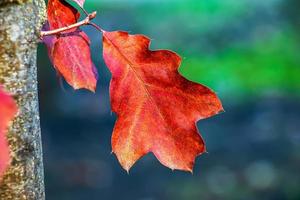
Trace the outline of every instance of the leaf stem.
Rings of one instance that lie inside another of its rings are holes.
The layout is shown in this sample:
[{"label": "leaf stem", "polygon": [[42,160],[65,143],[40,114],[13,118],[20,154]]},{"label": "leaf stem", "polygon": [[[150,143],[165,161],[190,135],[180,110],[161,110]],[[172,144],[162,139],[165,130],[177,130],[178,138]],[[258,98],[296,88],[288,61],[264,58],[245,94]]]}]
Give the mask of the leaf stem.
[{"label": "leaf stem", "polygon": [[40,32],[40,36],[41,38],[45,36],[54,35],[71,29],[80,27],[81,26],[90,24],[90,21],[96,17],[97,12],[95,11],[89,14],[88,15],[85,19],[74,24],[68,25],[68,26],[56,29],[47,31],[42,31]]},{"label": "leaf stem", "polygon": [[88,25],[91,25],[99,31],[103,33],[105,31],[103,29],[96,24],[92,22],[89,22]]}]

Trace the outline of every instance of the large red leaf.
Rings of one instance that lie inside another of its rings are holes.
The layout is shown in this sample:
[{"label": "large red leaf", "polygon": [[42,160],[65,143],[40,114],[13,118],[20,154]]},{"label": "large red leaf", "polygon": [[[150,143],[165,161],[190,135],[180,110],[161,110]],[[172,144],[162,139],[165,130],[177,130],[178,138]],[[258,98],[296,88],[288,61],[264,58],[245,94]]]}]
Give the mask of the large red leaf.
[{"label": "large red leaf", "polygon": [[[66,80],[74,89],[78,89],[85,88],[95,92],[97,80],[97,74],[96,69],[93,63],[91,58],[90,47],[90,41],[87,35],[79,29],[72,29],[55,36],[45,36],[43,40],[47,46],[49,56],[55,68]],[[50,0],[48,3],[47,13],[48,15],[48,21],[49,25],[44,27],[44,30],[51,30],[64,27],[76,23],[79,17],[79,12],[66,2],[62,0]]]},{"label": "large red leaf", "polygon": [[9,123],[13,118],[15,115],[17,111],[17,107],[13,99],[7,94],[3,91],[1,87],[0,88],[0,180],[2,176],[7,167],[8,167],[10,159],[9,154],[9,149],[8,144],[6,140],[6,134]]},{"label": "large red leaf", "polygon": [[178,73],[178,68],[181,62],[181,58],[175,53],[167,50],[151,51],[149,49],[150,40],[146,37],[142,35],[130,35],[125,32],[103,32],[103,53],[105,62],[112,74],[112,79],[110,88],[112,109],[118,116],[113,133],[112,140],[112,148],[123,168],[128,171],[137,160],[148,152],[152,152],[162,164],[172,169],[176,169],[188,171],[192,171],[195,157],[205,151],[205,146],[203,141],[197,130],[196,124],[197,120],[203,119],[214,115],[222,111],[223,109],[220,101],[214,92],[205,86],[187,80]]}]

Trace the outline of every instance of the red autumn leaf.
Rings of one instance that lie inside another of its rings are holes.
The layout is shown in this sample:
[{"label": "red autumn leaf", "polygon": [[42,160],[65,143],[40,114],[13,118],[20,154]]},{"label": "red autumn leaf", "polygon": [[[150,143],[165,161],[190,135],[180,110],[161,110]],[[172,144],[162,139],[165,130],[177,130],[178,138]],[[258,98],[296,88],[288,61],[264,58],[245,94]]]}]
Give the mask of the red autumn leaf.
[{"label": "red autumn leaf", "polygon": [[[55,68],[66,80],[74,89],[78,89],[85,88],[95,92],[97,80],[97,74],[96,69],[93,63],[91,58],[90,47],[90,41],[87,35],[79,29],[75,28],[64,32],[56,36],[45,36],[43,40],[47,46],[49,56]],[[48,15],[49,30],[65,27],[72,24],[76,23],[80,15],[78,11],[66,2],[61,0],[50,0],[48,3],[47,13]],[[45,25],[45,29],[47,30],[47,25]]]},{"label": "red autumn leaf", "polygon": [[113,133],[112,140],[112,149],[124,169],[128,171],[138,159],[151,151],[162,164],[172,169],[176,169],[188,171],[192,171],[195,157],[205,152],[205,146],[203,141],[197,130],[196,123],[197,121],[214,115],[222,111],[223,109],[220,101],[214,92],[205,86],[187,80],[178,73],[178,68],[181,62],[181,58],[175,53],[167,50],[149,51],[150,40],[146,37],[142,35],[130,35],[125,32],[103,32],[103,54],[105,62],[112,74],[112,79],[110,88],[112,109],[118,116]]},{"label": "red autumn leaf", "polygon": [[[76,23],[80,16],[80,13],[68,3],[66,1],[62,0],[49,0],[47,8],[47,14],[49,25],[51,30],[68,26],[69,25]],[[73,30],[69,30],[69,32],[75,31]]]},{"label": "red autumn leaf", "polygon": [[6,140],[6,134],[9,123],[13,118],[15,115],[17,111],[17,107],[13,99],[1,89],[1,86],[0,88],[0,179],[8,166],[10,161],[9,150],[8,144]]},{"label": "red autumn leaf", "polygon": [[86,88],[94,92],[96,88],[97,78],[97,71],[91,59],[90,48],[90,42],[88,37],[83,31],[78,31],[62,35],[58,38],[54,46],[53,52],[53,61],[54,65],[58,70],[64,77],[69,84],[73,86],[74,89]]}]

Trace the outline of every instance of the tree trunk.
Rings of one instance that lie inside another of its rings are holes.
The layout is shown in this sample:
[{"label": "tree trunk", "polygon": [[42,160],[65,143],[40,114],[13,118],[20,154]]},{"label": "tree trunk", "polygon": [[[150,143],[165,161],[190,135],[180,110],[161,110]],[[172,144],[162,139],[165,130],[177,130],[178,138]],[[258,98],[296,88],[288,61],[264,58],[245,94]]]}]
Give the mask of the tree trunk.
[{"label": "tree trunk", "polygon": [[45,19],[45,5],[44,0],[0,0],[0,84],[9,92],[13,95],[19,107],[19,113],[9,130],[8,139],[11,151],[12,162],[10,167],[4,176],[3,181],[0,187],[0,200],[44,200],[44,183],[41,140],[39,117],[36,59],[38,38],[39,32]]}]

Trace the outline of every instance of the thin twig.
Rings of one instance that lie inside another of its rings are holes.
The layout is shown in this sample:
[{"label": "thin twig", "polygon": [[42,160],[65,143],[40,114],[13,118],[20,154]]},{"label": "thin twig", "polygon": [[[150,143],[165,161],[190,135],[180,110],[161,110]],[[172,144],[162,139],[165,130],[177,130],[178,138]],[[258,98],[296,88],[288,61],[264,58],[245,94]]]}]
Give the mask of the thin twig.
[{"label": "thin twig", "polygon": [[45,36],[53,35],[64,32],[65,31],[75,28],[77,28],[84,25],[90,24],[90,21],[96,17],[97,12],[96,11],[90,14],[88,14],[88,16],[83,20],[74,24],[64,27],[48,31],[41,31],[40,36],[41,38]]},{"label": "thin twig", "polygon": [[89,22],[88,25],[91,25],[95,28],[101,32],[104,32],[104,30],[96,24],[92,22]]}]

